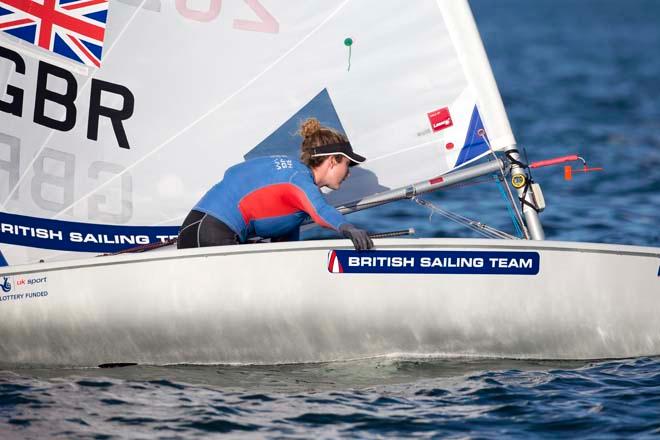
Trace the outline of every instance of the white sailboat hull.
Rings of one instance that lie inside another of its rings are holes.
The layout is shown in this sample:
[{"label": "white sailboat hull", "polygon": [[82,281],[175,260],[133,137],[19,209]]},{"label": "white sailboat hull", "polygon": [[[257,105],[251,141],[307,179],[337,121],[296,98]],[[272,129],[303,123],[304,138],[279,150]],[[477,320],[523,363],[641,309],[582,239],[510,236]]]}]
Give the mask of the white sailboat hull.
[{"label": "white sailboat hull", "polygon": [[9,364],[94,366],[107,363],[130,362],[153,364],[186,363],[269,363],[314,362],[383,355],[391,353],[573,359],[614,358],[660,354],[660,249],[599,244],[463,239],[393,239],[376,241],[377,250],[539,252],[539,271],[536,275],[331,273],[328,266],[329,250],[349,249],[347,240],[264,244],[185,250],[172,250],[3,268],[1,275],[12,288],[0,296],[0,363]]}]

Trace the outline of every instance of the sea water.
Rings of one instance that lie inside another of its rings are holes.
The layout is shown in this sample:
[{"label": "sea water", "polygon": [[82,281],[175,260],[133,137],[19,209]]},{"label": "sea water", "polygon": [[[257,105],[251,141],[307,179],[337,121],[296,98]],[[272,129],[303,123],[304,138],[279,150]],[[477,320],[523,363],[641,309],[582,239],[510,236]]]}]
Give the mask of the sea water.
[{"label": "sea water", "polygon": [[211,434],[230,433],[232,437],[322,438],[343,437],[367,438],[402,437],[494,438],[503,436],[523,438],[594,437],[660,436],[660,360],[647,358],[596,362],[555,362],[471,359],[416,359],[401,360],[384,358],[358,361],[306,365],[264,366],[210,366],[128,367],[110,370],[37,370],[0,373],[0,416],[3,420],[3,438],[174,438],[196,438]]},{"label": "sea water", "polygon": [[[539,361],[498,359],[388,357],[319,364],[267,366],[132,366],[110,369],[0,369],[0,438],[196,438],[227,433],[231,437],[323,438],[346,437],[549,438],[660,437],[660,358],[589,361]],[[660,2],[653,0],[471,0],[472,6],[517,139],[532,161],[579,152],[594,167],[604,167],[604,173],[576,174],[572,181],[564,181],[561,167],[536,170],[533,178],[542,183],[548,208],[541,216],[549,239],[660,246]],[[355,215],[354,221],[377,232],[414,227],[419,236],[474,236],[472,232],[444,219],[411,202],[400,202]],[[432,203],[514,233],[497,187],[487,183],[447,191],[427,197]]]}]

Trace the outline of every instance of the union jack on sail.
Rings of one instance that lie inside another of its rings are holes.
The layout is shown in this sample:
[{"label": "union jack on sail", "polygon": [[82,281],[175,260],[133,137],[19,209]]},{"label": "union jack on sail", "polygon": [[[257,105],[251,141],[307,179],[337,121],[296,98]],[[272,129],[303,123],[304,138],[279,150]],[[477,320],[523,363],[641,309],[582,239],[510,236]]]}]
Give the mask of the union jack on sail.
[{"label": "union jack on sail", "polygon": [[0,30],[50,51],[90,66],[100,67],[108,8],[108,0],[0,0]]}]

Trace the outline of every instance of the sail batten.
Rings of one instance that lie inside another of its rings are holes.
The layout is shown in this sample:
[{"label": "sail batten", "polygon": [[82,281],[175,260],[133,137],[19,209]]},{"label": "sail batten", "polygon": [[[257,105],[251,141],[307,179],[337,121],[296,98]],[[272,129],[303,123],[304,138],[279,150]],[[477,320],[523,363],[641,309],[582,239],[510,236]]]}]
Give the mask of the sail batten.
[{"label": "sail batten", "polygon": [[[144,2],[108,1],[104,41],[88,51],[100,60],[99,69],[79,64],[64,55],[35,46],[33,50],[15,51],[15,36],[0,36],[0,66],[10,71],[0,83],[7,104],[0,109],[0,197],[3,213],[42,221],[54,230],[71,226],[80,233],[100,227],[176,227],[197,199],[233,164],[261,155],[282,154],[298,156],[301,139],[296,130],[304,119],[313,116],[347,134],[354,148],[369,158],[363,166],[356,167],[341,189],[325,195],[336,206],[447,174],[455,169],[468,167],[489,152],[485,139],[495,151],[516,144],[469,6],[466,0],[420,0],[413,4],[392,0],[336,0],[313,3],[305,0],[259,3],[266,13],[255,14],[250,4],[222,2],[222,7],[194,10],[163,2],[158,8]],[[0,235],[0,250],[11,265],[41,257],[38,246],[10,237],[9,226]],[[66,252],[75,249],[63,241],[40,247]]]}]

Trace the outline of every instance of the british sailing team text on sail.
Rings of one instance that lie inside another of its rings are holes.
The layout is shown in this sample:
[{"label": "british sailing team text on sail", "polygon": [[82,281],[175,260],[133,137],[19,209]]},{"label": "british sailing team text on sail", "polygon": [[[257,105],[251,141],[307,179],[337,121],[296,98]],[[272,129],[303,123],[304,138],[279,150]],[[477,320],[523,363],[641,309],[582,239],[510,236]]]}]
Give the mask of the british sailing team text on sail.
[{"label": "british sailing team text on sail", "polygon": [[[146,235],[118,234],[86,233],[72,231],[67,233],[68,241],[75,243],[119,244],[141,245],[150,243],[150,237]],[[36,228],[28,226],[4,223],[0,223],[0,232],[4,234],[9,234],[26,237],[64,241],[64,231],[45,228]],[[168,235],[157,235],[156,238],[162,242],[166,241],[172,237]]]}]

